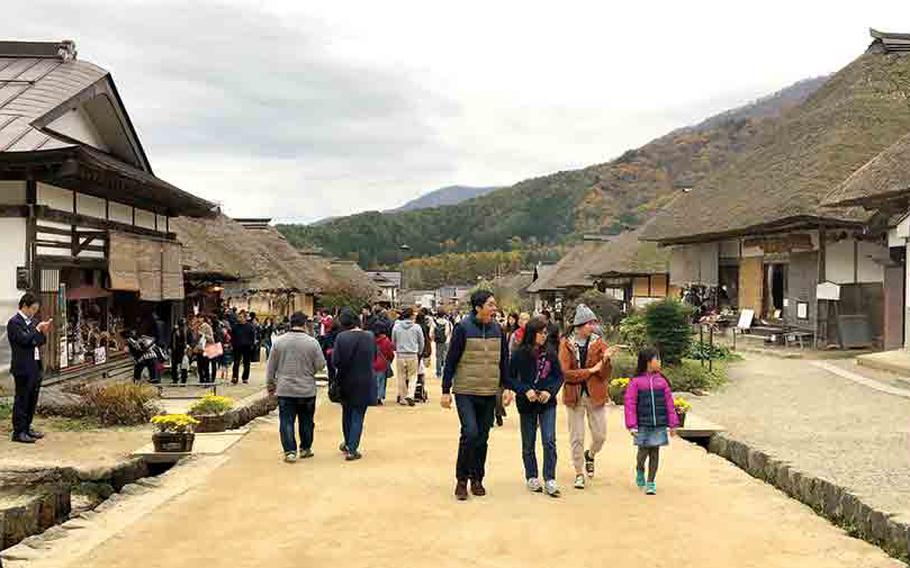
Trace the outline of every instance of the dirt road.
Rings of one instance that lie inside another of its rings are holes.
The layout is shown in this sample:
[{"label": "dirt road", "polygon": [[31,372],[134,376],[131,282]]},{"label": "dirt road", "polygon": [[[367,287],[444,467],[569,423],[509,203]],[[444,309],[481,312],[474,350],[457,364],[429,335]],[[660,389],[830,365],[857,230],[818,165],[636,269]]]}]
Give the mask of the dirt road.
[{"label": "dirt road", "polygon": [[880,567],[901,566],[878,549],[848,536],[794,501],[699,448],[677,441],[664,455],[656,497],[645,497],[632,485],[632,448],[627,434],[619,428],[620,412],[612,409],[608,446],[599,459],[597,477],[586,491],[573,490],[563,415],[558,420],[559,476],[565,497],[558,500],[524,490],[516,416],[492,435],[486,497],[459,504],[452,497],[453,467],[458,421],[454,411],[444,412],[435,404],[411,408],[388,406],[368,410],[361,462],[345,463],[338,451],[340,412],[336,405],[324,404],[318,411],[316,458],[291,465],[281,462],[275,422],[260,425],[226,455],[227,459],[194,487],[162,504],[82,557],[57,557],[61,566],[90,566],[94,568],[273,567],[449,567],[471,565],[485,567],[571,566],[728,568],[732,566],[791,567]]}]

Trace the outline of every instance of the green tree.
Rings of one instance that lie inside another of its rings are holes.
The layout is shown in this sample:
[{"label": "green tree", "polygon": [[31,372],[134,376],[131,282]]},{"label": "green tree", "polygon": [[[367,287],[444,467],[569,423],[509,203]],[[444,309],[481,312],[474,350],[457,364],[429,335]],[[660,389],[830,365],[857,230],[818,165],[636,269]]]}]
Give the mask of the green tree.
[{"label": "green tree", "polygon": [[693,332],[690,324],[692,312],[690,307],[675,299],[669,298],[648,305],[645,309],[644,317],[648,338],[660,352],[662,360],[669,365],[678,364],[691,345]]}]

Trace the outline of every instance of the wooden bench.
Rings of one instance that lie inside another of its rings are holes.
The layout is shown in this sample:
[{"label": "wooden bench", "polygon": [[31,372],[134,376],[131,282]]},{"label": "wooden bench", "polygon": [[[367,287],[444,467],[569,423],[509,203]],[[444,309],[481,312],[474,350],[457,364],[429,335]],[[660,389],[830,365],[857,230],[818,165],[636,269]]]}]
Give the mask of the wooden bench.
[{"label": "wooden bench", "polygon": [[217,387],[226,385],[227,381],[216,380],[211,382],[193,382],[183,383],[163,382],[157,383],[152,385],[158,390],[158,394],[160,398],[178,399],[189,399],[198,398],[195,396],[164,396],[164,390],[168,390],[186,388],[210,388],[213,395],[217,395]]}]

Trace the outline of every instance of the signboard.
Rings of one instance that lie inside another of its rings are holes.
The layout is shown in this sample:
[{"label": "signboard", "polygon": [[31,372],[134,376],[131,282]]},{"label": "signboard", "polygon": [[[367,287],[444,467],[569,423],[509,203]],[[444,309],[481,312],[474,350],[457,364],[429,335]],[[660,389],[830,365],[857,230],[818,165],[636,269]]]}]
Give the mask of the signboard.
[{"label": "signboard", "polygon": [[822,282],[817,285],[816,296],[818,300],[827,300],[840,301],[840,286],[832,282]]},{"label": "signboard", "polygon": [[97,364],[102,364],[106,362],[106,347],[99,347],[94,350],[94,364],[99,365]]}]

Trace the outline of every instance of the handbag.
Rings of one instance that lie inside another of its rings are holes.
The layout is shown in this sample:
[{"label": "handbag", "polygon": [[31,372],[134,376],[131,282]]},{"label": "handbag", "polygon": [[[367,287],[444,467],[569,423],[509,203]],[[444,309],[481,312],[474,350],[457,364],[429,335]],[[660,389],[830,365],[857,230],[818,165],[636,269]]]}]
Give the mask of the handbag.
[{"label": "handbag", "polygon": [[208,344],[204,346],[204,354],[207,359],[214,359],[219,357],[223,355],[224,353],[222,344],[219,342]]}]

